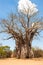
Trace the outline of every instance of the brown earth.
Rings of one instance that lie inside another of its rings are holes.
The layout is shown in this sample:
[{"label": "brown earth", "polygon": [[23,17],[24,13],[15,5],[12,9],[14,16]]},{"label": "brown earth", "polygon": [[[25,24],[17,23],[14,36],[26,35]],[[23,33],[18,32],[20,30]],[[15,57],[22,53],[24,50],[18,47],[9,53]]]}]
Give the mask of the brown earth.
[{"label": "brown earth", "polygon": [[40,58],[36,59],[38,58],[32,59],[17,59],[13,58],[9,58],[7,59],[0,59],[0,65],[43,65],[43,58]]}]

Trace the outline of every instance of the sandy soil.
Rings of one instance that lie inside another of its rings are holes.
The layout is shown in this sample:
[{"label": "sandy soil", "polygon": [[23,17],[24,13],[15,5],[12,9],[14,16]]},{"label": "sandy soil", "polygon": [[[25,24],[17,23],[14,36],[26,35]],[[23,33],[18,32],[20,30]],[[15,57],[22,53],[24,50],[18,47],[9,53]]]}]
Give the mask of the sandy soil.
[{"label": "sandy soil", "polygon": [[0,59],[0,65],[43,65],[43,58],[36,59],[38,58],[34,59],[20,59],[11,58],[7,59]]}]

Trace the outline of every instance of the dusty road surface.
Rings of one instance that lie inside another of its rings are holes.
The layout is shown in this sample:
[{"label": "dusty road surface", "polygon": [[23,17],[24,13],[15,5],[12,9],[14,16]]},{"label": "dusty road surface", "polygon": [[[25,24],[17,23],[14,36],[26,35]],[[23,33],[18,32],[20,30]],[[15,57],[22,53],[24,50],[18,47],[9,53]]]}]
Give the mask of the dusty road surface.
[{"label": "dusty road surface", "polygon": [[0,59],[0,65],[43,65],[43,58],[35,59],[20,59],[10,58],[8,59]]}]

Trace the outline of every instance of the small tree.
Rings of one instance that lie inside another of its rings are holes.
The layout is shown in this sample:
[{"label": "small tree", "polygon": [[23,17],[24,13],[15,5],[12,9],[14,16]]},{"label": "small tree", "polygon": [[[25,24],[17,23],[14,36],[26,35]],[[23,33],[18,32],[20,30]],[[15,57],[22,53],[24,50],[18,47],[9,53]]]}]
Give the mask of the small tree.
[{"label": "small tree", "polygon": [[[0,26],[2,26],[3,29],[2,29],[3,31],[1,31],[1,34],[2,32],[6,32],[6,33],[10,34],[10,37],[9,38],[7,38],[7,41],[8,39],[13,38],[16,41],[16,56],[17,58],[31,58],[34,57],[34,54],[32,50],[32,47],[31,44],[32,44],[32,41],[34,37],[37,36],[37,34],[39,35],[40,30],[42,30],[43,29],[43,22],[39,22],[42,21],[42,18],[41,19],[38,19],[38,18],[36,19],[35,15],[38,12],[38,9],[36,8],[36,5],[33,3],[33,5],[30,0],[28,1],[28,0],[20,0],[19,3],[18,3],[19,5],[18,5],[18,11],[21,12],[20,14],[17,14],[16,15],[14,14],[13,13],[10,15],[10,18],[6,20],[4,19],[4,20],[1,20],[1,22],[0,23],[1,25]],[[34,15],[35,19],[37,20],[29,26],[30,18],[32,21],[33,19],[31,19]],[[30,4],[32,5],[30,6]],[[23,13],[21,14],[21,13]],[[22,7],[21,7],[22,6]]]},{"label": "small tree", "polygon": [[9,46],[0,46],[0,58],[6,58],[11,57],[11,51]]}]

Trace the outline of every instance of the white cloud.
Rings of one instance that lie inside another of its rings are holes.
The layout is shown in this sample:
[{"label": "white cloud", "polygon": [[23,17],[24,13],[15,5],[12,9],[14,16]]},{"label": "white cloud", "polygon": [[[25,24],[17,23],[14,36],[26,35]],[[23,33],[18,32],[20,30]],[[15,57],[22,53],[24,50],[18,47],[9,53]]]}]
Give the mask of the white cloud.
[{"label": "white cloud", "polygon": [[37,7],[36,4],[33,3],[29,0],[19,0],[18,5],[18,11],[23,13],[24,14],[28,15],[27,14],[30,16],[37,12],[39,10],[35,7]]}]

